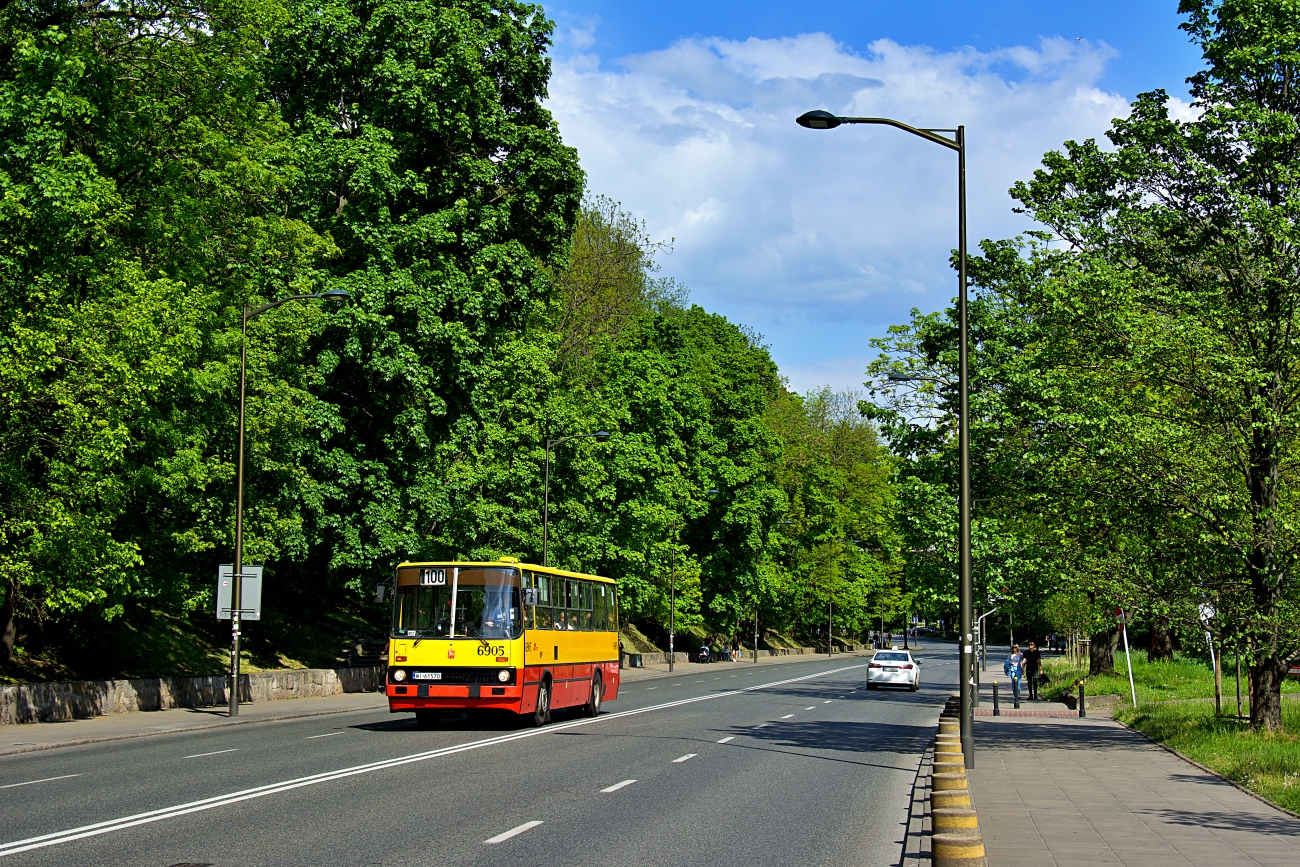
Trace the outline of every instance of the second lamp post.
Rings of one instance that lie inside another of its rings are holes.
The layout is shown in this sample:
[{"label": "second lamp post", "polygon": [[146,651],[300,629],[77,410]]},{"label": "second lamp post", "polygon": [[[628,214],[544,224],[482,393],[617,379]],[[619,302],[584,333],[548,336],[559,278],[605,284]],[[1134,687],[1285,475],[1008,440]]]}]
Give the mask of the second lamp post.
[{"label": "second lamp post", "polygon": [[959,671],[961,712],[960,735],[965,767],[974,768],[973,717],[973,629],[972,614],[973,598],[970,538],[970,471],[969,450],[967,274],[965,147],[964,125],[953,129],[917,128],[893,119],[874,117],[839,117],[823,110],[809,111],[797,118],[797,123],[809,129],[832,129],[844,124],[863,124],[892,126],[956,152],[958,159],[959,295],[959,425],[960,479],[959,509],[960,613],[960,660]]},{"label": "second lamp post", "polygon": [[245,406],[247,327],[249,320],[271,309],[292,301],[314,299],[337,300],[348,300],[349,294],[342,290],[329,290],[323,293],[294,295],[252,308],[244,305],[241,326],[241,346],[237,450],[237,485],[234,565],[232,571],[231,600],[232,641],[228,711],[230,717],[238,716],[239,704],[240,649],[242,602],[242,523],[244,474]]}]

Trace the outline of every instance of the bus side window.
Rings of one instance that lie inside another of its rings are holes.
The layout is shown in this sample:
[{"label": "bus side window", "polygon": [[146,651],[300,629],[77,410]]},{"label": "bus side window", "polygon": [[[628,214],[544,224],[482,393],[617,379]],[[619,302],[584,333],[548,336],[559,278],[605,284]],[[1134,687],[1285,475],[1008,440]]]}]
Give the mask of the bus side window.
[{"label": "bus side window", "polygon": [[604,584],[598,584],[593,587],[593,629],[604,632],[607,628],[606,619],[606,588]]},{"label": "bus side window", "polygon": [[593,617],[592,613],[593,605],[593,583],[588,581],[584,581],[580,582],[581,596],[582,617],[581,626],[582,630],[591,631],[593,628]]},{"label": "bus side window", "polygon": [[564,578],[551,576],[551,603],[553,607],[551,613],[551,629],[563,629],[567,626],[568,612],[564,610]]},{"label": "bus side window", "polygon": [[609,591],[610,592],[608,609],[609,625],[610,631],[617,631],[620,627],[617,604],[617,591],[615,585],[609,585]]}]

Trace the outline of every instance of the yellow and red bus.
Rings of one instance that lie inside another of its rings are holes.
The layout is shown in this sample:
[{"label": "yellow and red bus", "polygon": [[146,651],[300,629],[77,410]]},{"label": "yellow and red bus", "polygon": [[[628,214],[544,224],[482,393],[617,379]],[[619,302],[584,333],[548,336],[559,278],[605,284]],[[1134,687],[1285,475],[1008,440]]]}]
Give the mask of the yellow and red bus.
[{"label": "yellow and red bus", "polygon": [[414,711],[420,727],[431,727],[443,715],[478,709],[508,711],[528,717],[536,725],[545,725],[553,709],[582,708],[588,715],[598,715],[604,701],[616,700],[619,686],[617,589],[614,580],[522,563],[510,557],[494,562],[407,562],[396,567],[386,689],[391,712]]}]

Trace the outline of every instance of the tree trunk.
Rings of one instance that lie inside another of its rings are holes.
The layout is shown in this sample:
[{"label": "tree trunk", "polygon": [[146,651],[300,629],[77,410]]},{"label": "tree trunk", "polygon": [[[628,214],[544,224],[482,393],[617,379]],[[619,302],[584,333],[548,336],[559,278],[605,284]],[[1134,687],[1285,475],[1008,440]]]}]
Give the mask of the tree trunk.
[{"label": "tree trunk", "polygon": [[1161,619],[1154,622],[1150,632],[1148,652],[1148,663],[1165,660],[1173,660],[1173,644],[1166,620]]},{"label": "tree trunk", "polygon": [[1266,659],[1248,666],[1250,677],[1249,695],[1250,703],[1250,720],[1252,727],[1272,731],[1281,731],[1281,683],[1285,673],[1282,665],[1274,659]]},{"label": "tree trunk", "polygon": [[15,585],[11,582],[6,589],[4,601],[0,606],[0,664],[5,665],[12,663],[14,656],[14,649],[16,641],[16,626],[14,618],[14,598],[16,590]]},{"label": "tree trunk", "polygon": [[1096,633],[1092,636],[1090,646],[1089,675],[1106,674],[1114,673],[1114,660],[1118,647],[1119,634],[1117,629],[1110,629],[1105,631]]}]

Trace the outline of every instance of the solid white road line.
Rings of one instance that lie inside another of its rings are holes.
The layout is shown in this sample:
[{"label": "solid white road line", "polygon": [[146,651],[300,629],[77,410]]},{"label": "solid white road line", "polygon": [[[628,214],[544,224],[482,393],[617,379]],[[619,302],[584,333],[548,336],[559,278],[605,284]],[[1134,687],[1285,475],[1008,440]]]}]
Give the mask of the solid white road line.
[{"label": "solid white road line", "polygon": [[780,718],[783,719],[788,719],[792,718],[795,714],[787,714]]},{"label": "solid white road line", "polygon": [[240,748],[231,748],[229,749],[216,751],[184,756],[187,759],[221,754],[236,751]]},{"label": "solid white road line", "polygon": [[727,736],[715,742],[719,744],[724,744],[729,742],[733,740],[735,736]]},{"label": "solid white road line", "polygon": [[0,789],[5,789],[18,787],[53,781],[82,776],[79,773],[77,774],[71,774],[17,783],[0,785]]},{"label": "solid white road line", "polygon": [[324,734],[316,735],[312,736],[308,736],[304,739],[315,739],[339,735],[343,734],[345,732],[337,731]]},{"label": "solid white road line", "polygon": [[498,844],[543,824],[542,820],[533,820],[520,825],[512,829],[497,835],[489,839],[484,841],[484,844]]},{"label": "solid white road line", "polygon": [[687,754],[673,760],[673,763],[682,763],[687,761],[697,756],[697,754]]},{"label": "solid white road line", "polygon": [[494,737],[286,780],[52,833],[0,844],[0,857],[127,829],[138,826],[349,777],[393,768],[518,740],[564,731],[569,729],[688,705],[819,678],[862,667],[852,665],[768,683],[666,702],[641,708],[601,715]]},{"label": "solid white road line", "polygon": [[611,793],[637,782],[635,779],[628,779],[599,790],[603,793]]}]

